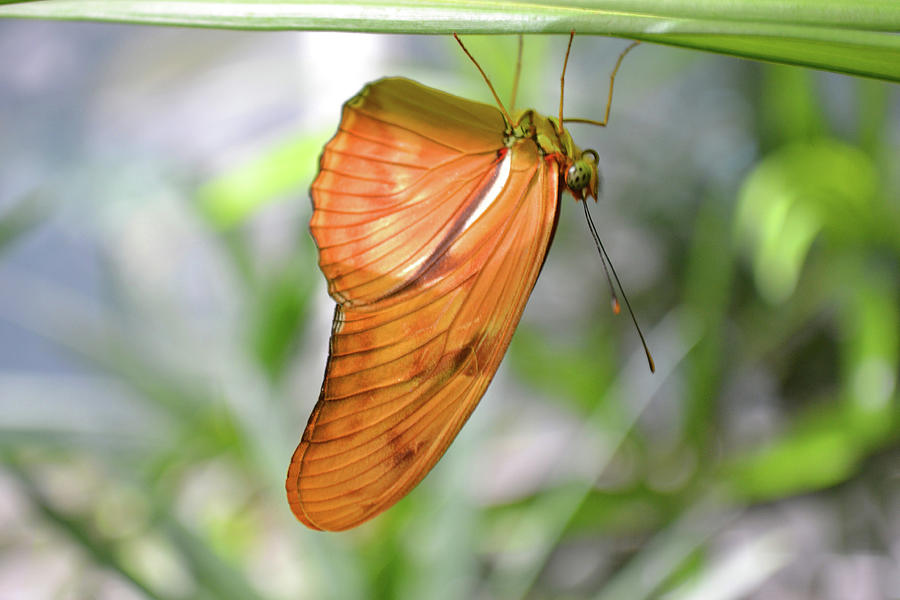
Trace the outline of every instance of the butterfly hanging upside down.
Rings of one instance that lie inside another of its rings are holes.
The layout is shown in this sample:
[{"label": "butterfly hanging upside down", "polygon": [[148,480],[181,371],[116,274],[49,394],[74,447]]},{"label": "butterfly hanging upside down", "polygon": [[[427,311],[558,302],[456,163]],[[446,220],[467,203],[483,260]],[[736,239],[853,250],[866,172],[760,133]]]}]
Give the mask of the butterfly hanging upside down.
[{"label": "butterfly hanging upside down", "polygon": [[[418,484],[442,456],[483,395],[499,365],[542,266],[556,227],[562,191],[567,190],[578,200],[598,197],[598,154],[592,150],[580,151],[563,125],[561,89],[559,120],[527,109],[510,116],[479,65],[455,36],[489,85],[498,107],[462,99],[403,78],[387,78],[369,84],[344,105],[338,133],[326,144],[311,192],[314,210],[310,225],[331,296],[336,300],[329,355],[321,393],[290,464],[286,484],[289,503],[297,518],[312,529],[349,530],[387,509]],[[634,43],[621,54],[610,79],[609,98],[602,126],[607,123],[615,72]],[[570,35],[561,86],[572,40]]]}]

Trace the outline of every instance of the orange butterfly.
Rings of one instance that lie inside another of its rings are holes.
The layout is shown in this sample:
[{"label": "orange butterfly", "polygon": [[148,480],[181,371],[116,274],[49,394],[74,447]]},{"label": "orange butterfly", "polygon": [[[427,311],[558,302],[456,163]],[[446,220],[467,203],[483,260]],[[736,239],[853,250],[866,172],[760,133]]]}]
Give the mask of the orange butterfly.
[{"label": "orange butterfly", "polygon": [[[392,506],[424,478],[449,446],[481,398],[500,363],[543,264],[557,224],[561,194],[566,189],[578,200],[597,197],[599,181],[597,152],[578,148],[562,124],[562,90],[559,120],[525,109],[511,118],[481,68],[454,34],[487,82],[500,108],[459,98],[406,79],[389,77],[369,84],[345,104],[338,132],[325,146],[311,191],[314,208],[310,228],[319,250],[320,265],[336,304],[326,372],[319,399],[292,459],[285,484],[289,503],[298,520],[313,529],[344,530],[358,525]],[[610,79],[609,102],[616,71],[633,43],[620,55]],[[572,42],[570,35],[561,87]]]}]

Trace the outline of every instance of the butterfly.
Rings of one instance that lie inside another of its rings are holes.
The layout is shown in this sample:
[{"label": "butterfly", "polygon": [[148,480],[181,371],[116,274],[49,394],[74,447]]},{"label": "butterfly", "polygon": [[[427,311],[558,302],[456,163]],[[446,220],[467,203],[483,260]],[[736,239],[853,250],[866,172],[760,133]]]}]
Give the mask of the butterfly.
[{"label": "butterfly", "polygon": [[[562,193],[567,190],[575,199],[597,198],[600,178],[597,151],[579,149],[563,125],[562,106],[564,75],[574,35],[572,31],[562,72],[559,119],[529,110],[508,113],[486,75],[455,33],[454,37],[487,81],[497,107],[457,97],[403,78],[385,78],[369,84],[344,104],[338,132],[325,146],[311,191],[313,210],[310,226],[331,297],[336,301],[326,371],[320,394],[290,465],[285,486],[290,506],[298,519],[312,529],[343,530],[357,526],[392,506],[418,484],[439,460],[479,402],[499,366],[543,264],[556,229]],[[610,79],[609,98],[604,121],[574,120],[605,126],[608,119],[615,73],[633,44],[620,55]]]}]

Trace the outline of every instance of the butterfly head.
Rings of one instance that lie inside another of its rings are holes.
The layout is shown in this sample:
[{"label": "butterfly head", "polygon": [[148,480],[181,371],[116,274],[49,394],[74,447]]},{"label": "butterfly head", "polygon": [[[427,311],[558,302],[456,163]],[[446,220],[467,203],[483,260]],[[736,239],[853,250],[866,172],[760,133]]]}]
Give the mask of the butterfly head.
[{"label": "butterfly head", "polygon": [[599,165],[599,155],[594,149],[583,150],[577,147],[568,130],[561,126],[555,117],[544,117],[529,110],[520,123],[526,123],[526,128],[545,156],[550,156],[557,160],[565,187],[579,201],[587,197],[598,198],[600,182]]},{"label": "butterfly head", "polygon": [[566,170],[565,177],[566,186],[575,198],[583,200],[587,197],[598,198],[600,181],[599,166],[599,156],[595,150],[587,149],[581,153],[577,159],[573,160]]}]

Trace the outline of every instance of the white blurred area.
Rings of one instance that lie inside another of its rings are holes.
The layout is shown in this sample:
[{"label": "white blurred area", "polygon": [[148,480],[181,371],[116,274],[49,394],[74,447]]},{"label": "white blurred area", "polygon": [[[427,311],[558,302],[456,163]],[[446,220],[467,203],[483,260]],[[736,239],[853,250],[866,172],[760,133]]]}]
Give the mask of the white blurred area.
[{"label": "white blurred area", "polygon": [[[283,497],[283,474],[321,383],[333,306],[317,276],[307,348],[297,348],[287,389],[272,390],[246,362],[246,323],[255,309],[220,238],[199,220],[187,189],[243,163],[280,141],[306,135],[326,140],[336,130],[341,104],[384,67],[389,38],[371,35],[274,33],[270,34],[60,23],[0,22],[0,53],[23,58],[6,63],[0,74],[0,212],[21,206],[23,194],[39,208],[41,221],[8,248],[0,261],[0,437],[27,450],[37,438],[73,447],[69,460],[35,449],[40,491],[52,502],[100,521],[116,518],[110,511],[125,511],[108,532],[137,577],[154,582],[161,597],[192,597],[197,585],[166,541],[147,531],[151,503],[134,481],[78,455],[84,452],[115,458],[185,443],[162,411],[142,400],[133,380],[120,381],[114,373],[135,358],[189,385],[209,389],[215,403],[239,416],[259,446],[253,449],[278,503],[277,518],[258,518],[257,553],[275,557],[247,564],[247,578],[270,597],[291,597],[313,586],[305,551],[289,541],[296,532]],[[107,599],[146,597],[119,575],[100,567],[29,502],[15,474],[0,474],[0,597],[29,599],[90,597]],[[206,536],[249,500],[233,464],[214,458],[195,467],[178,499],[182,518]],[[304,191],[263,208],[245,228],[255,269],[262,274],[291,260],[304,238],[311,205]],[[288,407],[289,420],[281,420],[270,410],[271,402]],[[303,169],[313,172],[315,156]]]}]

